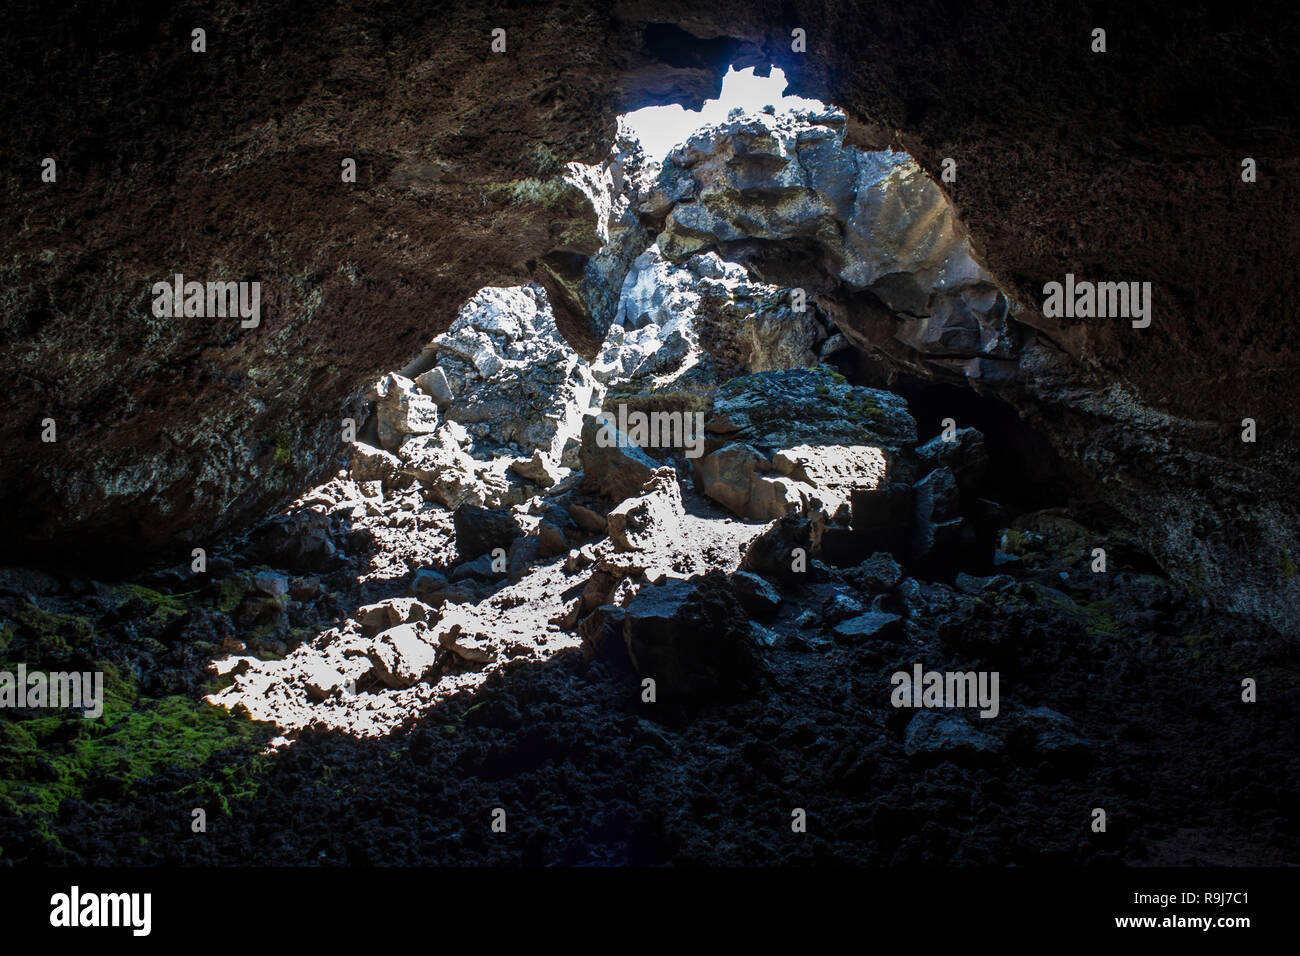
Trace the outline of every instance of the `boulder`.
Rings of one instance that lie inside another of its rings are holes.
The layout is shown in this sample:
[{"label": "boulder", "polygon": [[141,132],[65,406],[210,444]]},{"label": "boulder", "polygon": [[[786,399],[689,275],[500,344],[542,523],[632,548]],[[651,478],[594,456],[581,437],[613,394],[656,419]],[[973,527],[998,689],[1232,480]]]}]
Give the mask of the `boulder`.
[{"label": "boulder", "polygon": [[950,579],[963,567],[977,560],[978,543],[973,527],[958,514],[960,499],[956,481],[949,469],[939,467],[913,486],[914,505],[907,554],[909,564],[919,572],[932,577]]},{"label": "boulder", "polygon": [[428,621],[433,617],[432,608],[413,598],[394,598],[359,608],[355,616],[361,627],[363,635],[369,637],[402,624]]},{"label": "boulder", "polygon": [[511,581],[518,582],[536,565],[541,558],[541,540],[538,535],[534,534],[517,538],[511,543],[507,551],[506,573]]},{"label": "boulder", "polygon": [[978,489],[984,480],[989,464],[989,457],[982,434],[976,429],[968,427],[957,429],[950,440],[945,440],[942,434],[936,436],[916,449],[918,465],[922,472],[940,468],[947,468],[952,472],[960,489],[968,494]]},{"label": "boulder", "polygon": [[772,457],[772,467],[777,473],[804,483],[816,489],[828,513],[832,513],[849,500],[853,490],[873,490],[880,486],[886,475],[887,461],[884,451],[879,447],[863,445],[798,445],[776,451]]},{"label": "boulder", "polygon": [[630,660],[640,676],[653,678],[659,699],[683,701],[738,698],[756,691],[763,668],[756,640],[745,615],[722,574],[715,573],[698,580],[669,579],[664,584],[642,588],[625,610],[624,636]]},{"label": "boulder", "polygon": [[914,521],[918,523],[939,523],[958,517],[960,506],[960,500],[958,484],[951,470],[946,467],[941,467],[932,471],[913,485]]},{"label": "boulder", "polygon": [[415,685],[435,664],[439,646],[428,638],[430,633],[424,624],[405,624],[380,632],[367,654],[372,664],[374,677],[392,689],[403,689]]},{"label": "boulder", "polygon": [[637,495],[658,464],[613,425],[597,416],[589,416],[583,423],[581,435],[581,462],[587,487],[618,502]]},{"label": "boulder", "polygon": [[395,373],[390,373],[382,378],[373,388],[372,393],[375,403],[375,414],[378,430],[378,438],[383,449],[392,452],[398,450],[410,435],[435,433],[439,424],[438,410],[431,397],[416,389],[413,381]]},{"label": "boulder", "polygon": [[738,441],[748,443],[764,455],[799,446],[866,446],[881,450],[887,466],[898,450],[916,443],[916,425],[903,398],[891,392],[849,385],[842,376],[823,366],[758,373],[732,379],[717,388],[706,430],[723,442]]},{"label": "boulder", "polygon": [[607,661],[619,669],[631,669],[631,663],[624,638],[625,609],[616,605],[604,604],[597,607],[577,624],[577,631],[583,640],[583,656],[588,661],[599,658]]},{"label": "boulder", "polygon": [[890,553],[877,551],[859,565],[853,572],[854,579],[865,593],[875,595],[894,589],[904,576],[903,569]]},{"label": "boulder", "polygon": [[589,577],[580,596],[579,609],[579,615],[586,615],[600,605],[607,602],[618,582],[617,578],[610,573],[602,570],[597,570]]},{"label": "boulder", "polygon": [[419,569],[413,575],[409,591],[423,603],[434,606],[441,603],[436,597],[451,585],[448,579],[440,572],[430,569]]},{"label": "boulder", "polygon": [[767,465],[766,459],[752,447],[740,442],[733,442],[699,459],[695,466],[695,485],[701,492],[739,516],[745,517],[750,515],[750,501],[753,494],[754,478],[758,468]]},{"label": "boulder", "polygon": [[443,368],[434,367],[416,376],[414,382],[419,389],[432,398],[437,407],[444,410],[455,400]]},{"label": "boulder", "polygon": [[685,512],[676,473],[671,467],[657,468],[645,483],[640,496],[626,499],[610,511],[607,518],[610,539],[618,551],[671,551],[687,546],[682,529]]},{"label": "boulder", "polygon": [[507,549],[515,538],[521,537],[523,533],[513,516],[507,511],[479,507],[469,504],[463,504],[456,508],[453,517],[457,548],[462,560],[471,560],[487,554],[497,548]]},{"label": "boulder", "polygon": [[541,522],[538,527],[538,536],[539,540],[538,549],[539,556],[544,559],[567,553],[569,549],[569,543],[563,530],[548,522]]},{"label": "boulder", "polygon": [[439,635],[440,645],[467,663],[476,664],[492,663],[497,657],[497,652],[491,640],[480,634],[470,635],[463,633],[460,624],[456,624]]},{"label": "boulder", "polygon": [[386,487],[393,487],[399,484],[402,478],[402,461],[395,454],[359,441],[353,443],[350,447],[349,469],[352,477],[356,482],[379,481]]},{"label": "boulder", "polygon": [[[750,542],[741,563],[741,569],[779,581],[788,588],[806,579],[806,571],[795,570],[797,563],[806,569],[811,558],[811,524],[808,519],[793,515],[777,519],[765,531]],[[795,549],[803,549],[803,560],[796,563]]]},{"label": "boulder", "polygon": [[742,516],[755,521],[767,521],[790,514],[824,516],[826,512],[825,504],[819,490],[805,483],[781,476],[753,474],[750,495],[746,511]]},{"label": "boulder", "polygon": [[463,428],[451,422],[435,434],[413,438],[406,442],[400,452],[403,473],[418,481],[429,498],[452,510],[465,503],[483,506],[500,504],[510,497],[510,483],[503,473],[490,465],[476,461],[462,448]]},{"label": "boulder", "polygon": [[833,632],[836,638],[846,644],[856,644],[871,640],[878,641],[891,641],[899,639],[903,634],[902,618],[895,614],[873,611],[868,612],[842,621],[834,627]]},{"label": "boulder", "polygon": [[505,569],[497,570],[497,563],[491,554],[484,554],[474,560],[465,562],[457,566],[452,573],[452,582],[458,584],[471,581],[481,581],[488,582],[497,580],[503,577],[506,573]]},{"label": "boulder", "polygon": [[751,617],[761,620],[768,620],[776,614],[782,602],[782,596],[771,584],[761,577],[748,571],[738,570],[729,577],[733,591],[741,605]]},{"label": "boulder", "polygon": [[273,571],[261,571],[254,574],[251,579],[251,583],[254,589],[268,597],[278,599],[284,597],[289,589],[289,580],[287,576]]},{"label": "boulder", "polygon": [[910,757],[925,760],[955,759],[960,761],[995,755],[1001,748],[1001,743],[996,737],[976,729],[971,723],[959,714],[936,710],[924,709],[918,711],[909,722],[904,733],[904,751]]},{"label": "boulder", "polygon": [[515,459],[509,467],[511,471],[540,488],[549,488],[555,485],[560,479],[562,473],[553,459],[545,452],[537,449],[530,458]]},{"label": "boulder", "polygon": [[848,619],[862,615],[866,609],[861,602],[844,593],[838,593],[828,598],[823,605],[821,615],[822,621],[827,625],[833,627]]},{"label": "boulder", "polygon": [[607,530],[607,521],[604,516],[582,505],[574,503],[568,506],[568,513],[582,530],[597,534],[605,534]]},{"label": "boulder", "polygon": [[774,452],[770,460],[750,445],[734,441],[706,455],[696,464],[696,485],[708,496],[741,517],[757,521],[768,521],[788,514],[797,513],[827,517],[845,506],[854,488],[874,489],[883,477],[886,467],[884,451],[872,446],[819,446],[799,445]]},{"label": "boulder", "polygon": [[324,595],[325,589],[320,577],[313,575],[300,578],[292,583],[289,593],[292,599],[301,602],[313,601]]}]

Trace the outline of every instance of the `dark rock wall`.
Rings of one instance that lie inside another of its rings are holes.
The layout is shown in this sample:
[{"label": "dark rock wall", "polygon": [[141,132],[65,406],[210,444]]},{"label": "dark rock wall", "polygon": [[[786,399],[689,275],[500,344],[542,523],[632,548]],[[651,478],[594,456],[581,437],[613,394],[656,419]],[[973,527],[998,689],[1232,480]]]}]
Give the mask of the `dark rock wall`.
[{"label": "dark rock wall", "polygon": [[[958,182],[947,187],[988,267],[1027,310],[1021,314],[1073,357],[1073,369],[1044,375],[1017,404],[1103,485],[1165,563],[1216,601],[1287,626],[1300,601],[1293,488],[1300,477],[1294,420],[1297,196],[1300,19],[1284,5],[1005,3],[592,3],[278,3],[248,5],[10,4],[0,45],[0,173],[4,178],[0,387],[0,504],[15,518],[7,547],[24,559],[126,561],[183,552],[249,520],[333,466],[348,398],[449,324],[460,304],[481,285],[527,281],[547,252],[572,245],[555,225],[578,216],[542,187],[564,161],[600,162],[614,135],[613,116],[632,107],[711,96],[727,63],[783,66],[797,91],[849,110],[861,146],[902,145],[937,176],[944,156],[958,161]],[[1154,283],[1154,322],[1142,331],[1115,320],[1049,321],[1036,314],[1043,283],[1065,275]],[[153,319],[149,286],[177,272],[198,280],[260,279],[265,299],[261,327],[243,331],[235,320]],[[1242,416],[1258,420],[1259,442],[1245,446],[1238,437]],[[58,183],[40,183],[42,157],[58,159]],[[1259,161],[1258,183],[1241,183],[1241,157]],[[339,182],[341,158],[357,159],[357,184]],[[40,419],[57,420],[58,443],[40,443]],[[208,52],[190,53],[190,29],[206,28]],[[1089,52],[1091,29],[1107,29],[1107,54]],[[790,52],[791,28],[807,29],[808,53]],[[491,29],[506,28],[508,52],[490,54]]]},{"label": "dark rock wall", "polygon": [[[339,453],[346,400],[379,373],[447,328],[462,303],[482,285],[527,282],[532,261],[562,242],[544,184],[568,160],[600,161],[614,136],[616,114],[633,102],[699,98],[716,90],[716,77],[701,69],[648,70],[655,88],[619,88],[623,71],[641,66],[640,31],[618,27],[598,5],[519,3],[491,13],[481,3],[280,3],[248,5],[24,4],[9,10],[0,57],[4,133],[0,141],[6,200],[2,213],[3,375],[3,506],[17,515],[11,547],[23,557],[136,559],[187,549],[254,517],[329,467]],[[244,330],[233,320],[153,318],[151,285],[178,272],[197,280],[261,280],[264,300],[260,328]],[[39,163],[48,155],[58,160],[58,182],[42,184]],[[507,53],[490,53],[491,30],[507,28]],[[55,418],[58,442],[40,444],[40,421]],[[341,183],[342,158],[357,160],[357,183]],[[207,31],[207,53],[191,53],[190,30]]]}]

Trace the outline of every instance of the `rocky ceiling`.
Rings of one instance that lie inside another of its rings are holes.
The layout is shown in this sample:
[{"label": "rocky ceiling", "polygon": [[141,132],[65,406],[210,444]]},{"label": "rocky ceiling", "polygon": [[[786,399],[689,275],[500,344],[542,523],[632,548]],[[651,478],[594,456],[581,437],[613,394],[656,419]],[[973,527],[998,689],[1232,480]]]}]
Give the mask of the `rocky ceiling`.
[{"label": "rocky ceiling", "polygon": [[[244,525],[335,466],[352,397],[399,357],[416,354],[478,287],[533,279],[548,252],[594,250],[572,227],[582,211],[549,205],[543,185],[565,161],[599,162],[613,140],[616,114],[641,106],[713,96],[727,64],[783,67],[796,93],[831,101],[851,114],[850,142],[906,147],[936,178],[944,157],[957,161],[957,182],[946,186],[988,268],[1025,309],[1021,316],[1069,355],[1069,374],[1042,374],[1015,401],[1141,529],[1161,561],[1216,602],[1296,630],[1297,449],[1294,251],[1300,239],[1297,47],[1300,21],[1265,4],[1239,5],[942,2],[618,3],[339,3],[284,0],[271,3],[11,3],[0,45],[0,169],[4,177],[0,469],[8,559],[119,566],[183,554]],[[1041,287],[1070,273],[1098,280],[1151,281],[1155,316],[1147,330],[1116,321],[1044,319]],[[262,324],[152,317],[151,284],[172,275],[262,282]],[[1241,418],[1258,421],[1258,442],[1241,442]],[[1090,52],[1095,27],[1107,30],[1107,53]],[[57,182],[41,182],[43,158],[57,159]],[[807,52],[791,51],[791,29],[807,30]],[[489,51],[493,29],[506,29],[506,53]],[[1257,182],[1242,183],[1245,156],[1258,161]],[[357,182],[341,183],[340,163],[356,160]],[[206,53],[191,51],[192,29],[206,30]],[[44,419],[55,419],[57,442],[40,441]]]}]

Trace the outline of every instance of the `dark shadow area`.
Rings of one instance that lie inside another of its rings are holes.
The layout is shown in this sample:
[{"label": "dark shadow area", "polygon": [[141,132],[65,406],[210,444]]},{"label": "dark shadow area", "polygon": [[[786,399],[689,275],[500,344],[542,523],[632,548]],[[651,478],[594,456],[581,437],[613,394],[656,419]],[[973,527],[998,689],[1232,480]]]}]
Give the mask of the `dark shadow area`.
[{"label": "dark shadow area", "polygon": [[[910,713],[888,707],[888,674],[908,663],[889,645],[810,651],[807,636],[771,649],[760,693],[729,705],[689,707],[669,724],[654,705],[640,704],[632,677],[571,650],[543,662],[507,663],[476,692],[456,695],[385,738],[360,740],[335,732],[304,731],[290,747],[270,757],[221,755],[199,768],[163,771],[110,798],[94,791],[64,804],[52,826],[58,846],[11,817],[0,818],[6,862],[195,865],[345,865],[974,864],[1261,863],[1295,857],[1294,757],[1277,758],[1278,745],[1296,738],[1283,706],[1245,715],[1231,693],[1209,699],[1204,687],[1232,683],[1238,669],[1294,680],[1286,648],[1259,632],[1248,645],[1223,639],[1240,622],[1214,621],[1216,633],[1197,639],[1194,659],[1181,639],[1100,633],[1029,606],[1011,613],[996,629],[975,621],[952,621],[924,657],[928,665],[998,666],[1016,701],[1004,704],[1011,729],[996,752],[959,748],[943,754],[910,754],[904,744]],[[196,782],[224,775],[247,775],[254,791],[208,808],[207,833],[191,831]],[[1095,805],[1109,808],[1112,823],[1105,835],[1088,832],[1088,814]],[[1043,729],[1042,706],[1070,716],[1072,731]],[[788,823],[794,807],[808,811],[809,833],[794,835]],[[504,809],[505,833],[492,830],[496,808]],[[1298,705],[1294,683],[1279,692]]]},{"label": "dark shadow area", "polygon": [[984,396],[959,386],[901,377],[891,384],[891,389],[906,398],[911,412],[916,420],[919,440],[924,442],[940,434],[945,419],[953,418],[958,428],[973,427],[981,432],[989,452],[989,469],[985,482],[986,488],[995,489],[998,502],[1015,512],[1029,511],[1065,503],[1073,490],[1063,463],[1048,438],[1023,421],[1014,407],[996,398]]}]

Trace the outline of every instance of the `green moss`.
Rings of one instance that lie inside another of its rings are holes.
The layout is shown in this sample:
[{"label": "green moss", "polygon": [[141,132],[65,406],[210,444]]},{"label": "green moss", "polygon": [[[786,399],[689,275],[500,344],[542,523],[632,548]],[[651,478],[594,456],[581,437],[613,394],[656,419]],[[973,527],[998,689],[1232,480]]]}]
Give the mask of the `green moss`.
[{"label": "green moss", "polygon": [[274,623],[262,623],[248,629],[245,636],[246,641],[257,641],[264,640],[270,637],[275,627]]},{"label": "green moss", "polygon": [[559,174],[564,170],[566,163],[564,159],[544,144],[536,144],[528,154],[536,175],[543,177],[551,177]]},{"label": "green moss", "polygon": [[552,207],[563,205],[572,187],[561,178],[526,178],[524,179],[488,184],[483,187],[483,196],[486,201],[516,204],[528,204]]},{"label": "green moss", "polygon": [[[28,602],[14,616],[16,622],[31,631],[36,639],[36,644],[46,651],[65,652],[75,647],[88,646],[95,636],[94,624],[86,617],[46,611]],[[13,635],[12,630],[6,640],[6,648]]]},{"label": "green moss", "polygon": [[[64,799],[101,800],[128,798],[141,782],[167,768],[200,768],[219,753],[228,753],[235,759],[212,783],[218,795],[243,795],[254,786],[258,766],[252,759],[270,733],[268,728],[186,696],[174,695],[156,699],[142,698],[127,668],[102,659],[90,666],[102,675],[102,715],[90,719],[72,711],[0,711],[0,814],[24,816],[35,832],[58,844],[56,818]],[[5,649],[19,651],[29,667],[49,668],[73,648],[83,655],[95,635],[89,620],[26,606],[0,629]],[[158,614],[169,617],[186,611],[186,595],[167,595],[131,584],[120,589],[124,600],[139,598],[158,606]]]},{"label": "green moss", "polygon": [[1009,528],[1004,531],[1001,546],[1003,552],[1010,555],[1023,555],[1027,550],[1026,546],[1027,542],[1024,532],[1018,529]]},{"label": "green moss", "polygon": [[1096,636],[1112,636],[1120,633],[1121,627],[1114,614],[1116,608],[1114,602],[1110,600],[1099,600],[1078,606],[1083,615],[1086,631]]},{"label": "green moss", "polygon": [[189,612],[193,605],[193,598],[196,592],[168,595],[137,584],[121,584],[115,590],[124,595],[123,601],[129,598],[139,598],[154,606],[155,610],[149,619],[155,623],[163,623]]},{"label": "green moss", "polygon": [[226,816],[232,815],[230,804],[232,800],[246,799],[256,796],[268,765],[266,754],[258,753],[239,763],[224,767],[212,778],[198,780],[179,789],[178,793],[192,796],[197,805],[217,805]]},{"label": "green moss", "polygon": [[1287,550],[1283,549],[1280,553],[1280,558],[1279,563],[1282,576],[1289,579],[1295,578],[1299,572],[1291,556]]},{"label": "green moss", "polygon": [[292,457],[289,439],[283,432],[278,432],[274,435],[275,453],[275,459],[277,463],[282,465],[288,464]]},{"label": "green moss", "polygon": [[1079,603],[1064,592],[1035,583],[1030,583],[1029,587],[1039,602],[1050,604],[1072,615],[1090,635],[1098,637],[1111,637],[1121,633],[1122,627],[1115,615],[1116,607],[1114,601],[1108,599]]},{"label": "green moss", "polygon": [[228,615],[234,612],[242,602],[250,586],[247,581],[239,577],[232,577],[222,580],[217,587],[217,598],[214,606],[221,612]]},{"label": "green moss", "polygon": [[217,707],[176,694],[155,700],[138,698],[134,684],[109,662],[97,665],[104,674],[104,712],[97,720],[50,713],[23,720],[0,720],[0,810],[31,818],[39,831],[52,838],[50,825],[65,798],[86,799],[86,784],[115,777],[119,791],[129,795],[141,781],[169,768],[199,768],[219,752],[230,751],[248,758],[223,769],[215,779],[199,781],[194,787],[209,793],[228,812],[227,798],[246,795],[255,790],[260,764],[254,759],[269,731],[264,727]]},{"label": "green moss", "polygon": [[233,673],[228,672],[213,677],[205,682],[200,687],[200,694],[204,697],[217,694],[229,687],[234,685],[235,681]]},{"label": "green moss", "polygon": [[875,419],[883,414],[883,407],[873,399],[862,399],[849,403],[851,419],[858,421],[866,421]]}]

